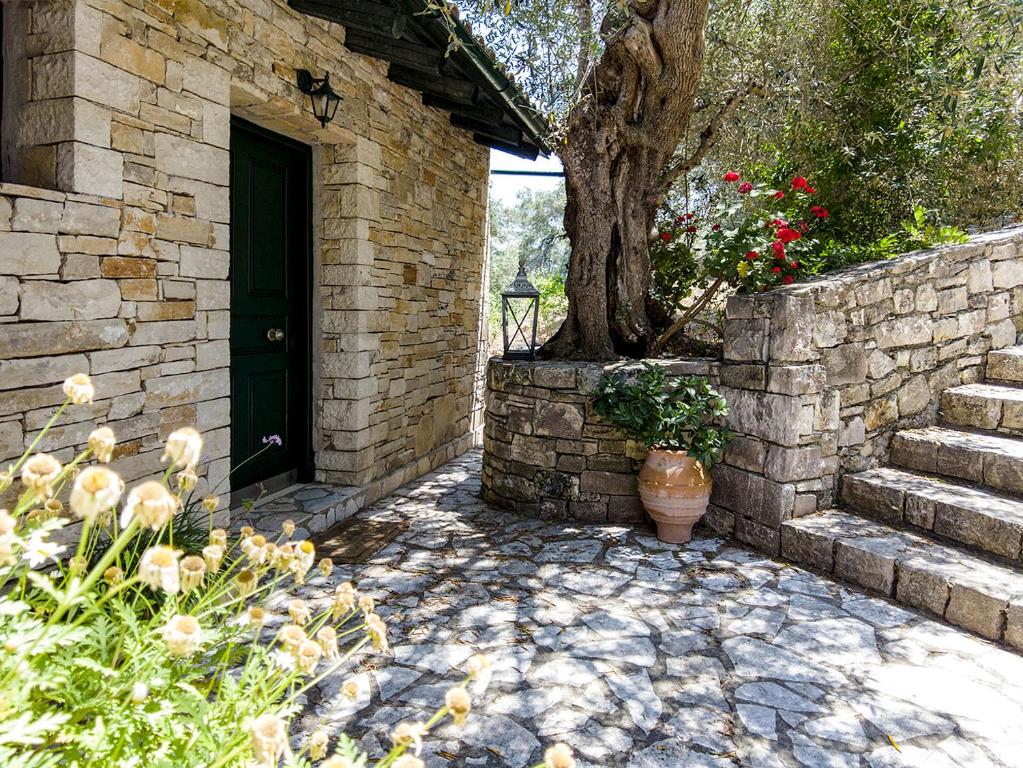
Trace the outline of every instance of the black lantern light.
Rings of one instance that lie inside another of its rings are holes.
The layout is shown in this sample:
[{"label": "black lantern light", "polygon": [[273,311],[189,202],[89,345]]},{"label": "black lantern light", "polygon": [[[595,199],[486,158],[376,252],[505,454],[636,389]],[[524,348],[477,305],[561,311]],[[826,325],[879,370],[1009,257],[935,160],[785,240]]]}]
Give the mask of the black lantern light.
[{"label": "black lantern light", "polygon": [[297,73],[297,85],[302,92],[310,96],[314,115],[324,127],[333,120],[342,97],[333,90],[329,83],[329,73],[321,79],[314,78],[308,70],[301,69]]},{"label": "black lantern light", "polygon": [[511,284],[502,292],[502,313],[504,352],[504,359],[535,359],[540,292],[527,279],[524,262],[520,262],[518,274]]}]

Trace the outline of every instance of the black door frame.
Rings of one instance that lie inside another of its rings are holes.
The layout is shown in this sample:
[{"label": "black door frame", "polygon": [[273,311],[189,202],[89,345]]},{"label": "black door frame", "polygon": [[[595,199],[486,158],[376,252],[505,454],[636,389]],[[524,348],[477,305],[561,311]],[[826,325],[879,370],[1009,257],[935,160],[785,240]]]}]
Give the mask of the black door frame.
[{"label": "black door frame", "polygon": [[[306,226],[303,230],[305,242],[303,250],[303,268],[304,274],[302,298],[305,304],[304,311],[299,316],[302,323],[299,355],[305,362],[305,387],[301,390],[302,406],[307,427],[304,433],[305,438],[296,469],[298,482],[311,482],[314,478],[313,423],[313,402],[314,372],[312,343],[314,287],[313,282],[314,269],[313,256],[313,155],[311,146],[302,142],[269,130],[232,114],[230,124],[232,132],[236,130],[247,132],[261,139],[299,151],[305,156],[306,196]],[[229,151],[230,161],[234,160],[233,154]],[[231,221],[232,232],[235,223]]]}]

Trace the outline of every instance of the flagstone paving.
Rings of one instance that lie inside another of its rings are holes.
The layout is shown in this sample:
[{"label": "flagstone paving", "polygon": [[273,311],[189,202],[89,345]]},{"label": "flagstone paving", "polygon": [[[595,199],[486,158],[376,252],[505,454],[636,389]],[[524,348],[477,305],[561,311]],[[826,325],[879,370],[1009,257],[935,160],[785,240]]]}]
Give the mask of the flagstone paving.
[{"label": "flagstone paving", "polygon": [[[917,613],[718,539],[700,536],[682,547],[662,544],[647,530],[532,520],[490,507],[478,499],[480,458],[475,452],[455,461],[359,514],[382,520],[408,520],[411,526],[365,564],[338,568],[327,581],[318,576],[301,589],[303,597],[325,603],[335,584],[350,578],[381,603],[380,613],[388,618],[393,654],[363,656],[352,672],[331,677],[311,693],[297,730],[308,731],[321,722],[350,733],[373,755],[384,754],[392,724],[432,712],[468,657],[480,650],[493,658],[497,674],[462,731],[448,725],[427,739],[423,754],[428,766],[528,766],[540,761],[544,747],[561,740],[575,747],[580,766],[666,767],[679,766],[806,766],[810,768],[925,766],[1023,766],[1023,657]],[[337,695],[342,682],[353,675],[361,690],[354,702]]]}]

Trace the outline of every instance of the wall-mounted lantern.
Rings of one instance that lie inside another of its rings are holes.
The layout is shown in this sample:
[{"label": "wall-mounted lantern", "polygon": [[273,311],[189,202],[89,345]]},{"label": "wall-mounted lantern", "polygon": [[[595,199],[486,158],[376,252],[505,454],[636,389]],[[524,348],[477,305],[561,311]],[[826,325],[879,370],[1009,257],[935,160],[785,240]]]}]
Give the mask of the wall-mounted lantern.
[{"label": "wall-mounted lantern", "polygon": [[537,346],[536,341],[540,293],[531,283],[526,275],[524,263],[520,262],[518,275],[502,293],[503,355],[504,359],[535,359]]},{"label": "wall-mounted lantern", "polygon": [[304,93],[310,96],[314,115],[324,127],[333,120],[342,97],[333,90],[329,83],[329,73],[321,79],[314,78],[308,70],[297,70],[297,87]]}]

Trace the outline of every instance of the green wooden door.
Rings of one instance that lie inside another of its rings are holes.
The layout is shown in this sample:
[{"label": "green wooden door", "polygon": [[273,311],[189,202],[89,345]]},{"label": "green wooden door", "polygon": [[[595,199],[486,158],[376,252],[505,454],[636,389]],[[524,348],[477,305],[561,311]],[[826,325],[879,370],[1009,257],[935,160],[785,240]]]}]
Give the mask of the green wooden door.
[{"label": "green wooden door", "polygon": [[[303,480],[309,467],[310,377],[309,326],[309,149],[274,137],[241,121],[232,122],[231,145],[231,437],[232,487],[238,489],[293,470]],[[279,436],[283,444],[251,459],[273,435]]]}]

